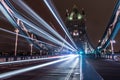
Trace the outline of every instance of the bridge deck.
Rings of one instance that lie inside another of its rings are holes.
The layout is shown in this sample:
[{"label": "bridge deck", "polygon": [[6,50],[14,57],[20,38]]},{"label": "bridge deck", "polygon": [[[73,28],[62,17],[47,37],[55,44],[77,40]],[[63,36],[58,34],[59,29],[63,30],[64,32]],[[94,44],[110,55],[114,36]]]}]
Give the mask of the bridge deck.
[{"label": "bridge deck", "polygon": [[120,80],[120,62],[116,62],[112,60],[108,59],[90,59],[89,57],[88,61],[96,70],[104,79],[105,80]]}]

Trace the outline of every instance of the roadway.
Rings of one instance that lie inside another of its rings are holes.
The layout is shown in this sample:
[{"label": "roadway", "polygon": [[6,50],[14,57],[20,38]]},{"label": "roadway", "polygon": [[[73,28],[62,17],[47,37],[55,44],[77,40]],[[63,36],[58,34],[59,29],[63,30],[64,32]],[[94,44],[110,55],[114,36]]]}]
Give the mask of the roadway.
[{"label": "roadway", "polygon": [[14,73],[13,71],[21,70],[25,69],[29,67],[35,68],[35,66],[42,65],[46,63],[50,63],[52,62],[59,61],[50,65],[46,65],[46,66],[37,68],[29,71],[24,71],[26,72],[19,73],[12,75],[10,75],[0,79],[1,80],[80,80],[80,70],[79,57],[75,57],[77,58],[71,58],[66,60],[60,61],[57,60],[61,60],[65,58],[58,58],[48,59],[42,60],[31,62],[22,63],[16,64],[10,64],[0,65],[0,74],[3,75],[1,74],[5,75]]},{"label": "roadway", "polygon": [[80,56],[76,55],[68,55],[66,56],[54,56],[45,58],[41,58],[29,60],[25,60],[19,61],[0,63],[0,80],[103,80],[103,78],[96,72],[94,68],[90,65],[85,57],[86,56],[78,55]]}]

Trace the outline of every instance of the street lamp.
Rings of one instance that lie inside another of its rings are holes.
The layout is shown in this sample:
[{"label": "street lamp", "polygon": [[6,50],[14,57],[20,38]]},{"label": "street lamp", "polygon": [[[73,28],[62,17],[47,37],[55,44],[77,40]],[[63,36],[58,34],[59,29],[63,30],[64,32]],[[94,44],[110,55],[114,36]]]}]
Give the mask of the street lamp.
[{"label": "street lamp", "polygon": [[114,50],[113,43],[117,43],[116,42],[115,40],[110,40],[111,47],[112,57],[113,61],[114,59]]},{"label": "street lamp", "polygon": [[18,37],[19,30],[17,29],[15,29],[16,35],[15,47],[15,51],[14,56],[15,56],[14,60],[16,60],[17,50]]},{"label": "street lamp", "polygon": [[30,54],[32,57],[33,49],[33,44],[30,44]]},{"label": "street lamp", "polygon": [[[33,44],[31,42],[30,47],[30,55],[32,60],[32,56],[33,54],[32,55],[33,51]],[[31,37],[33,41],[33,34],[31,34]]]}]

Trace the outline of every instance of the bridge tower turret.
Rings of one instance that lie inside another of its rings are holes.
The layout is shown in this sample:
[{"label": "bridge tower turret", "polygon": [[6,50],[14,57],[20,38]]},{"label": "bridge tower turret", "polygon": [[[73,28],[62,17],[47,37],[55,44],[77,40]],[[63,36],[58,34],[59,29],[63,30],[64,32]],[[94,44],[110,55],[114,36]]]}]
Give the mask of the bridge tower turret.
[{"label": "bridge tower turret", "polygon": [[67,28],[74,41],[77,46],[79,51],[81,51],[81,50],[85,52],[85,48],[87,44],[87,39],[86,41],[87,38],[86,33],[85,18],[85,13],[83,7],[81,11],[81,13],[76,6],[77,5],[74,5],[72,10],[69,14],[68,10],[66,10],[66,22],[65,20],[66,26]]}]

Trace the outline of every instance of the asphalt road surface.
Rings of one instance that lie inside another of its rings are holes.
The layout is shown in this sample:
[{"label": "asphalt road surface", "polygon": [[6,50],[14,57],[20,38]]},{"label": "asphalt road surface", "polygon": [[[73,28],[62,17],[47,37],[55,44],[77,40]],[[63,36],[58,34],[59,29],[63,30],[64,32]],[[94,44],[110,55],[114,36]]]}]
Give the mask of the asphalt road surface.
[{"label": "asphalt road surface", "polygon": [[[2,77],[0,80],[80,80],[80,64],[79,57],[75,57],[77,58],[71,58],[66,60],[60,61],[58,60],[62,60],[64,58],[51,59],[47,60],[43,60],[32,62],[24,63],[14,64],[10,65],[12,64],[1,66],[0,67],[0,73],[1,75],[5,75],[14,73],[16,73],[12,71],[14,71],[26,69],[26,68],[33,69],[33,70],[29,70],[24,72],[13,75],[12,76],[10,75],[2,79]],[[42,67],[39,66],[42,65],[43,65],[47,63],[51,63],[52,61],[52,63]],[[39,68],[34,67],[36,66]],[[55,62],[57,63],[53,63],[54,62]],[[32,68],[37,68],[35,69]],[[55,61],[59,61],[57,62]],[[11,73],[8,73],[9,72]]]}]

